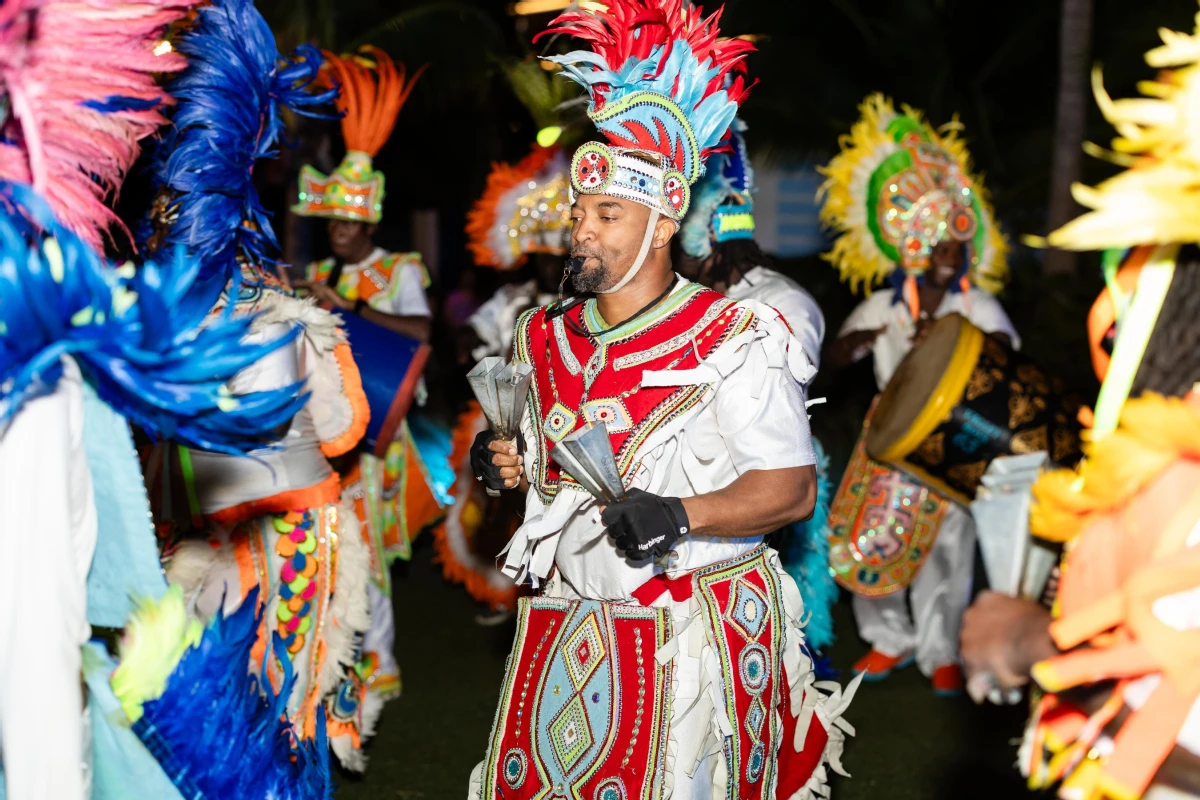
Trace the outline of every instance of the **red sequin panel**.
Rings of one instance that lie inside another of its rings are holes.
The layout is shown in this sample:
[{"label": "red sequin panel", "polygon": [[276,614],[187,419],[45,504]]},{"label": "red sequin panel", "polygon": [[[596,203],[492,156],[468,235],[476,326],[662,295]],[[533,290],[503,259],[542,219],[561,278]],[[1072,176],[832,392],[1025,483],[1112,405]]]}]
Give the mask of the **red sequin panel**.
[{"label": "red sequin panel", "polygon": [[726,706],[724,710],[734,727],[733,735],[726,738],[724,746],[730,781],[728,796],[746,800],[773,800],[770,792],[777,766],[776,755],[782,733],[779,715],[782,685],[783,610],[777,577],[767,561],[766,547],[760,547],[743,557],[699,570],[695,574],[696,595],[703,607],[710,638],[721,662]]},{"label": "red sequin panel", "polygon": [[518,626],[485,764],[482,798],[512,800],[553,797],[574,800],[657,800],[662,796],[670,707],[670,664],[660,667],[653,654],[672,635],[668,611],[592,601],[569,601],[553,598],[522,598],[519,605]]}]

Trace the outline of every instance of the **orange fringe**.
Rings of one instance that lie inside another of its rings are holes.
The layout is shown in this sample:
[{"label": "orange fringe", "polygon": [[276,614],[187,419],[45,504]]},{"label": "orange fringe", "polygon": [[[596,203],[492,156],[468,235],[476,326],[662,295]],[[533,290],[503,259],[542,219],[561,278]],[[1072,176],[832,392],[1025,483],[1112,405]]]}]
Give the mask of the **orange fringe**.
[{"label": "orange fringe", "polygon": [[[503,195],[521,183],[529,180],[542,170],[558,154],[558,146],[545,148],[535,144],[530,153],[515,165],[493,162],[483,194],[468,213],[465,230],[468,237],[467,247],[473,255],[477,265],[497,268],[501,268],[504,261],[488,244],[490,231],[497,224],[496,213],[497,204]],[[527,254],[523,254],[509,269],[517,269],[527,261]]]},{"label": "orange fringe", "polygon": [[208,519],[224,525],[233,525],[265,514],[288,511],[301,508],[315,508],[328,504],[337,502],[341,492],[341,481],[337,473],[333,473],[328,477],[314,486],[282,492],[278,494],[244,503],[207,515]]},{"label": "orange fringe", "polygon": [[[443,572],[446,579],[463,585],[470,596],[479,601],[489,604],[493,609],[502,607],[511,608],[515,606],[520,587],[515,585],[505,589],[498,589],[489,582],[486,576],[457,561],[449,543],[444,520],[432,530],[436,560],[442,564]],[[452,448],[451,463],[456,469],[467,461],[470,447],[474,440],[473,423],[482,414],[479,404],[472,400],[469,407],[460,417],[452,438]],[[455,502],[465,502],[466,498],[454,494]],[[459,484],[457,479],[452,493],[458,490]]]},{"label": "orange fringe", "polygon": [[347,150],[362,152],[373,158],[387,141],[394,129],[398,115],[419,77],[430,66],[426,63],[416,70],[406,84],[407,72],[403,63],[398,66],[385,52],[374,46],[365,45],[354,54],[339,56],[323,50],[326,61],[322,71],[326,85],[332,85],[331,76],[341,86],[335,105],[343,115],[341,125]]},{"label": "orange fringe", "polygon": [[344,393],[351,405],[353,416],[350,426],[342,435],[328,442],[322,442],[320,446],[321,452],[328,458],[338,457],[348,452],[358,445],[364,436],[370,420],[370,407],[362,386],[361,375],[355,361],[349,343],[343,342],[335,346],[334,355],[341,372]]}]

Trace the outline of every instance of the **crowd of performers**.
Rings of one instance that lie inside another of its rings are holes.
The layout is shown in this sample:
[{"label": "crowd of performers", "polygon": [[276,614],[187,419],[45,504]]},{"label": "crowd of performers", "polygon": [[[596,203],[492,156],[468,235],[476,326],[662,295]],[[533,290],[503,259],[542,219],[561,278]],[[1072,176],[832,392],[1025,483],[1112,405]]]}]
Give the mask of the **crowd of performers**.
[{"label": "crowd of performers", "polygon": [[[517,164],[495,164],[465,226],[476,266],[501,272],[502,286],[452,332],[461,371],[488,357],[529,380],[514,431],[503,434],[483,397],[447,424],[426,404],[433,312],[423,257],[376,246],[387,193],[374,164],[419,76],[372,46],[342,56],[305,45],[284,56],[251,0],[12,0],[0,7],[0,478],[0,798],[331,798],[331,758],[359,772],[384,703],[402,691],[390,568],[428,528],[444,573],[489,610],[481,624],[515,619],[516,633],[481,763],[462,780],[470,798],[699,799],[725,797],[801,800],[830,797],[860,686],[915,663],[938,694],[1007,703],[1031,684],[1031,714],[1019,763],[1031,786],[1086,800],[1200,797],[1200,409],[1196,406],[1200,217],[1195,157],[1200,35],[1168,33],[1146,60],[1160,72],[1137,101],[1100,98],[1124,172],[1077,197],[1092,210],[1048,238],[1053,247],[1103,250],[1106,287],[1086,320],[1101,394],[1086,407],[1028,357],[1000,302],[1008,248],[955,123],[936,128],[918,111],[873,94],[823,173],[821,220],[836,238],[826,258],[864,299],[827,343],[821,306],[756,244],[751,132],[737,115],[754,87],[744,61],[755,46],[718,30],[720,17],[676,0],[624,0],[564,13],[533,41],[582,42],[585,48],[503,66],[545,134]],[[289,271],[253,177],[256,164],[276,156],[288,114],[340,121],[346,157],[329,173],[303,166],[292,214],[326,220],[330,258]],[[810,427],[813,378],[872,357],[878,391],[839,483]],[[834,640],[830,606],[847,589],[868,654],[840,679],[822,657]],[[149,175],[147,201],[112,208],[125,177]],[[564,118],[579,88],[598,141]],[[991,587],[973,595],[977,544]],[[91,638],[96,628],[120,630],[119,642]]]}]

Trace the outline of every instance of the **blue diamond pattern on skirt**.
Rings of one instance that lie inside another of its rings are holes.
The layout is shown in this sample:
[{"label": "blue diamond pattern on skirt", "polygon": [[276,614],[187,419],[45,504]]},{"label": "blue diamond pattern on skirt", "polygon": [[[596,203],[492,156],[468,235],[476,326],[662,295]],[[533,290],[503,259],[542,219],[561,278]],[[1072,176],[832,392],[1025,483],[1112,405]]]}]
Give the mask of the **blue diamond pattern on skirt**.
[{"label": "blue diamond pattern on skirt", "polygon": [[554,752],[561,768],[565,772],[570,772],[576,763],[593,744],[593,737],[581,695],[575,695],[562,709],[550,724],[549,735]]},{"label": "blue diamond pattern on skirt", "polygon": [[768,607],[765,597],[760,590],[742,577],[735,585],[734,595],[727,614],[728,621],[749,641],[754,641],[759,637],[766,625]]}]

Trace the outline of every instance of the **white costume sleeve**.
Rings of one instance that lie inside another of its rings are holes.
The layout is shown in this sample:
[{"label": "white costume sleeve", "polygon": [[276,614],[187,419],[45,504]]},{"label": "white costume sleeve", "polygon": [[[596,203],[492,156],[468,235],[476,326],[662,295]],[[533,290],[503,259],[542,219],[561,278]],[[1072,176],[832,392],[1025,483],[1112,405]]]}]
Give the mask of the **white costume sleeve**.
[{"label": "white costume sleeve", "polygon": [[1007,335],[1011,341],[1014,349],[1020,349],[1021,342],[1019,336],[999,301],[993,296],[985,291],[972,288],[969,294],[968,318],[972,323],[986,333],[1002,333]]},{"label": "white costume sleeve", "polygon": [[825,322],[822,311],[813,297],[801,289],[777,293],[768,301],[785,319],[802,345],[814,366],[819,367],[822,346],[825,333]]},{"label": "white costume sleeve", "polygon": [[847,318],[839,330],[838,337],[857,331],[875,330],[887,324],[888,320],[887,313],[891,305],[890,293],[885,289],[877,289],[872,295],[860,303]]},{"label": "white costume sleeve", "polygon": [[501,287],[494,295],[485,302],[468,318],[467,322],[485,345],[472,352],[472,357],[478,360],[488,355],[508,357],[508,353],[502,352],[505,333],[501,330],[503,313],[508,303],[508,294],[505,287]]},{"label": "white costume sleeve", "polygon": [[379,311],[398,316],[414,316],[431,317],[432,313],[425,293],[423,270],[413,263],[405,263],[397,266],[387,292],[382,294],[378,302],[372,302],[372,307]]},{"label": "white costume sleeve", "polygon": [[6,523],[0,527],[0,662],[0,751],[4,764],[8,800],[84,800],[83,705],[81,686],[81,648],[91,633],[87,620],[86,579],[95,545],[97,521],[83,437],[82,381],[73,360],[64,361],[64,374],[54,393],[27,402],[0,439],[0,508],[4,509]]},{"label": "white costume sleeve", "polygon": [[816,463],[802,387],[789,369],[786,360],[772,367],[770,349],[787,347],[777,341],[781,334],[773,333],[760,343],[755,343],[747,361],[721,381],[713,402],[719,431],[739,475],[751,470],[787,469]]}]

